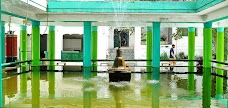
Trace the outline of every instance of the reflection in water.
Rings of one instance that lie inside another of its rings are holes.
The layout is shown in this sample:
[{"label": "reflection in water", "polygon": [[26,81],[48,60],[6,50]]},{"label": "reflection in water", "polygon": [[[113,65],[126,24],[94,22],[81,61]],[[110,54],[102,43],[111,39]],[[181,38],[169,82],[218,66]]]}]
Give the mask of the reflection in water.
[{"label": "reflection in water", "polygon": [[[113,96],[115,101],[116,108],[122,108],[122,100],[124,97],[123,93],[124,91],[128,91],[130,89],[129,86],[126,85],[118,87],[118,85],[117,87],[118,83],[122,83],[124,82],[111,82],[109,85],[109,89]],[[129,83],[130,82],[126,82],[124,83]]]},{"label": "reflection in water", "polygon": [[156,68],[153,68],[152,73],[152,79],[155,80],[159,80],[160,78],[160,67]]},{"label": "reflection in water", "polygon": [[[0,106],[4,106],[5,104],[5,96],[6,88],[5,90],[6,86],[5,88],[6,84],[5,82],[7,81],[3,80],[2,81],[2,98],[0,102],[1,105]],[[2,104],[1,102],[2,100]]]},{"label": "reflection in water", "polygon": [[[27,77],[28,79],[27,73],[23,73],[25,74],[21,74],[20,77],[20,95],[21,97],[19,98],[23,99],[27,97]],[[22,68],[21,66],[21,71],[24,72],[28,69],[26,68],[28,67],[24,66]]]},{"label": "reflection in water", "polygon": [[[153,83],[152,86],[152,108],[159,108],[159,100],[160,102],[159,98],[160,94],[159,95],[160,87],[160,82],[156,83]],[[160,78],[160,68],[153,68],[152,79],[153,80],[158,80],[159,82]]]},{"label": "reflection in water", "polygon": [[[6,79],[6,91],[7,89],[6,94],[8,98],[12,98],[16,96],[14,95],[17,94],[17,87],[18,89],[17,84],[17,77],[11,77],[8,79]],[[6,75],[9,76],[14,74],[17,72],[7,72]]]},{"label": "reflection in water", "polygon": [[202,93],[203,91],[202,96],[203,94],[202,99],[203,108],[210,108],[211,102],[211,68],[204,68],[203,71],[203,88]]},{"label": "reflection in water", "polygon": [[[120,82],[110,83],[108,80],[108,73],[98,73],[98,76],[92,78],[92,74],[90,68],[85,68],[83,72],[61,73],[62,72],[55,73],[49,72],[48,74],[44,74],[48,79],[48,81],[39,79],[41,76],[39,70],[34,68],[32,72],[32,81],[29,80],[27,82],[27,89],[17,86],[20,92],[15,95],[15,97],[10,99],[10,101],[6,95],[6,107],[19,108],[28,106],[28,107],[38,107],[57,108],[55,107],[63,108],[67,107],[68,108],[106,108],[110,107],[115,108],[150,108],[148,107],[157,108],[171,108],[183,107],[183,108],[187,106],[193,108],[200,108],[204,105],[204,108],[217,108],[215,107],[225,108],[226,101],[221,102],[213,99],[211,100],[210,92],[211,88],[210,83],[211,78],[210,70],[205,70],[204,75],[203,74],[204,79],[202,80],[202,76],[195,76],[195,80],[201,84],[196,83],[196,87],[201,90],[197,91],[196,89],[195,93],[189,93],[187,86],[187,79],[188,75],[168,74],[161,74],[161,76],[155,73],[156,69],[153,69],[152,73],[141,74],[137,73],[132,73],[132,78],[131,82]],[[26,78],[21,75],[20,84],[22,87],[26,82]],[[28,92],[24,100],[20,98],[22,92],[25,93]],[[32,96],[30,93],[30,84],[32,82]],[[205,82],[203,83],[205,88],[201,91],[202,84],[201,81]]]},{"label": "reflection in water", "polygon": [[40,106],[40,70],[39,72],[40,68],[38,67],[33,67],[32,70],[32,74],[31,72],[32,76],[32,83],[31,81],[32,85],[32,107],[35,108],[39,108]]},{"label": "reflection in water", "polygon": [[[16,97],[15,96],[18,92],[17,77],[18,76],[12,76],[14,77],[10,77],[4,80],[3,83],[3,88],[2,93],[3,91],[2,105],[5,105],[5,102],[8,101],[9,98],[9,102],[12,98]],[[9,72],[5,72],[6,77],[7,76],[10,76],[16,73],[16,72],[11,71]],[[8,104],[9,108],[11,104]],[[8,98],[6,101],[6,97]]]},{"label": "reflection in water", "polygon": [[[48,75],[49,87],[49,97],[50,99],[54,99],[55,97],[55,72],[53,71],[49,72],[48,71]],[[55,70],[55,67],[53,66],[49,66],[49,70]]]},{"label": "reflection in water", "polygon": [[[90,82],[86,81],[84,82],[83,83],[83,107],[86,108],[91,108],[91,91],[86,89],[89,89],[91,86]],[[91,68],[83,68],[83,78],[88,80],[89,79],[91,78]]]},{"label": "reflection in water", "polygon": [[152,108],[159,108],[160,104],[159,106],[160,100],[159,101],[160,91],[160,83],[159,82],[157,83],[152,84]]},{"label": "reflection in water", "polygon": [[[216,76],[216,98],[218,99],[222,99],[223,97],[223,78],[218,76]],[[216,73],[219,75],[223,75],[223,70],[219,69],[216,69]],[[217,64],[217,66],[222,67],[221,65],[223,64]]]},{"label": "reflection in water", "polygon": [[[194,91],[195,89],[195,87],[194,84],[195,86],[194,82],[195,84],[194,78],[194,74],[188,74],[188,86],[187,87],[189,91]],[[188,72],[195,72],[194,67],[188,67]],[[189,63],[189,66],[194,66],[194,62],[192,61],[187,62]]]}]

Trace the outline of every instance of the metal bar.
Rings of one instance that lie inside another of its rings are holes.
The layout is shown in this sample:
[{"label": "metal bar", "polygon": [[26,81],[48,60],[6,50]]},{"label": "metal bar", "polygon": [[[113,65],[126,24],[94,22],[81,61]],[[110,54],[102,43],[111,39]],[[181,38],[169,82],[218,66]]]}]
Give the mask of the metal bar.
[{"label": "metal bar", "polygon": [[228,65],[228,63],[216,61],[217,60],[212,60],[211,62],[213,63],[224,64],[224,65]]},{"label": "metal bar", "polygon": [[31,60],[24,60],[26,61],[13,62],[1,64],[1,66],[7,66],[17,64],[26,63],[27,62],[31,62]]}]

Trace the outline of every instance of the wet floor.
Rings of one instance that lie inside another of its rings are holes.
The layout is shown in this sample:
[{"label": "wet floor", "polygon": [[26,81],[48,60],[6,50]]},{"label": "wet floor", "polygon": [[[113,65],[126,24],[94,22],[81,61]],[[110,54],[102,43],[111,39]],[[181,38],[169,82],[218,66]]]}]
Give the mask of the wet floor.
[{"label": "wet floor", "polygon": [[[39,70],[5,78],[3,81],[3,95],[4,93],[3,102],[5,107],[18,108],[30,108],[34,107],[47,108],[197,108],[208,107],[208,105],[212,108],[227,108],[227,80],[222,78],[223,80],[223,92],[220,97],[216,97],[217,94],[215,89],[216,85],[215,81],[216,77],[210,74],[198,75],[194,75],[194,80],[191,86],[188,83],[188,74],[161,74],[157,80],[154,80],[154,75],[147,73],[131,73],[131,82],[109,82],[108,75],[107,73],[102,73],[78,72],[39,72]],[[6,73],[9,77],[11,73]]]}]

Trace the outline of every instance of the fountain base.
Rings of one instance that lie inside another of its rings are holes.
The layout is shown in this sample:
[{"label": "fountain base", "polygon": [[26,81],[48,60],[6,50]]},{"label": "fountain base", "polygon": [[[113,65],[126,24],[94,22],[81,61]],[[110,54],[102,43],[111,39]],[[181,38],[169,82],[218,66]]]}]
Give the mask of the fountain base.
[{"label": "fountain base", "polygon": [[131,71],[129,70],[122,70],[118,69],[120,70],[115,70],[111,69],[110,71],[109,69],[109,82],[116,82],[125,81],[129,81],[130,83],[131,77]]}]

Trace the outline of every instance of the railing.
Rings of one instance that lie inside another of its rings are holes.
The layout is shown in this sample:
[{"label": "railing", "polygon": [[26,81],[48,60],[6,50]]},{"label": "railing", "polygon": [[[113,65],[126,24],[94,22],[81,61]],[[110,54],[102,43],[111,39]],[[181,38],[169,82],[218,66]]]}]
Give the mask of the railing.
[{"label": "railing", "polygon": [[26,60],[24,61],[12,62],[1,64],[2,67],[6,67],[12,65],[16,65],[24,63],[26,63],[30,64],[31,60]]},{"label": "railing", "polygon": [[[30,69],[32,60],[27,60],[23,61],[13,62],[1,64],[2,67],[12,66],[13,65],[17,65],[21,66],[21,64],[26,63],[27,63],[28,67],[29,67],[28,71],[32,71]],[[99,60],[91,60],[92,66],[91,66],[93,70],[96,66],[100,66],[102,65],[98,65],[94,63],[102,62],[106,62],[113,63],[114,60],[106,59],[101,59]],[[46,61],[50,62],[51,61],[70,62],[78,62],[82,63],[84,61],[82,60],[65,60],[57,59],[53,60],[47,59],[42,59],[39,61]],[[181,62],[202,62],[202,60],[189,60],[183,59],[185,60],[159,60],[162,62],[168,62],[172,61]],[[150,61],[150,62],[153,60],[140,59],[136,59],[134,60],[125,60],[126,64],[129,62],[146,62]],[[162,67],[203,67],[201,66],[185,66],[181,65],[183,66],[159,66]],[[216,61],[214,60],[210,61],[213,63],[214,63],[226,65],[228,66],[228,63]],[[128,66],[131,67],[142,67],[146,68],[147,67],[151,67],[152,69],[152,66],[142,65],[144,66],[135,65],[133,66]],[[173,71],[169,72],[170,74],[175,73],[180,74],[184,74],[188,73],[189,75],[189,72],[182,72],[176,73],[178,72],[171,72]],[[214,68],[223,70],[227,70],[228,68],[227,69],[223,68],[215,67],[211,67]],[[48,65],[42,65],[45,66],[50,66]],[[193,73],[195,72],[190,72],[190,74]],[[47,70],[45,71],[49,71],[51,70]],[[222,77],[225,77],[223,76],[219,75]],[[59,66],[61,66],[60,64]],[[54,69],[53,71],[55,71]],[[217,75],[216,73],[215,75]],[[82,68],[82,65],[81,66]]]}]

